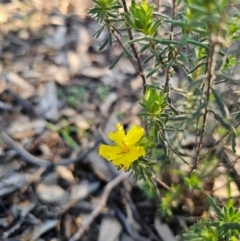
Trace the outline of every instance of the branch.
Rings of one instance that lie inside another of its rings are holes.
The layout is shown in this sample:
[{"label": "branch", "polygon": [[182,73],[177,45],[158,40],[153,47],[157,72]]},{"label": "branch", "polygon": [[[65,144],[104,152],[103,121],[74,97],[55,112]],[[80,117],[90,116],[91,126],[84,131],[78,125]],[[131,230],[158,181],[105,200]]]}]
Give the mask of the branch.
[{"label": "branch", "polygon": [[[131,43],[130,45],[132,49],[134,55],[137,61],[138,67],[138,73],[142,79],[143,87],[143,94],[145,94],[146,90],[146,79],[144,74],[143,69],[140,58],[139,59],[139,55],[134,44],[135,43]],[[126,0],[122,0],[123,5],[124,9],[124,12],[127,14],[129,14],[126,2]],[[132,40],[133,40],[133,35],[130,27],[128,30],[129,39]],[[128,25],[127,22],[126,24]]]},{"label": "branch", "polygon": [[[170,74],[171,66],[167,68],[166,71],[166,76],[164,90],[166,92],[169,85],[170,78]],[[173,21],[175,17],[176,5],[176,0],[173,0],[172,3],[173,4],[172,9],[172,19]],[[173,38],[173,33],[174,27],[172,23],[171,26],[171,27],[169,35],[169,40],[172,40]],[[179,47],[179,51],[176,52],[174,57],[173,60],[173,61],[175,60],[177,56],[180,51],[180,49]]]},{"label": "branch", "polygon": [[169,147],[181,160],[191,168],[191,165],[182,158],[179,154],[174,148],[165,136],[163,132],[161,131],[160,130],[161,135],[165,141],[166,141],[169,146]]},{"label": "branch", "polygon": [[84,158],[92,151],[101,143],[102,143],[102,140],[99,138],[97,138],[94,144],[90,147],[84,152],[79,153],[76,158],[71,158],[63,159],[55,164],[58,166],[61,165],[66,166],[70,164],[76,163],[83,159]]},{"label": "branch", "polygon": [[87,229],[89,228],[91,224],[94,220],[99,214],[106,204],[109,196],[114,187],[115,187],[123,181],[128,175],[126,172],[120,174],[106,185],[102,196],[100,201],[96,208],[94,209],[86,223],[82,225],[72,237],[69,241],[75,241],[79,240]]},{"label": "branch", "polygon": [[211,88],[215,79],[215,70],[217,54],[219,47],[218,43],[212,41],[212,39],[210,39],[211,48],[210,50],[210,54],[208,60],[207,77],[206,81],[207,83],[206,100],[207,102],[203,116],[203,120],[202,127],[200,135],[200,140],[197,146],[196,151],[196,159],[191,172],[195,169],[196,169],[198,164],[200,161],[200,155],[199,157],[201,146],[202,148],[203,136],[205,132],[207,119],[209,101],[210,99]]},{"label": "branch", "polygon": [[0,130],[0,140],[2,143],[15,150],[26,162],[40,166],[44,166],[47,167],[51,165],[50,161],[38,158],[32,155],[28,152],[19,144],[12,139],[2,130]]},{"label": "branch", "polygon": [[[49,166],[54,164],[49,161],[49,160],[42,159],[34,156],[27,151],[18,143],[14,141],[11,137],[7,135],[4,131],[0,130],[0,142],[16,151],[23,159],[25,161],[28,163],[34,164],[35,165],[48,167]],[[61,165],[66,166],[70,164],[79,162],[81,160],[87,156],[91,151],[97,147],[99,143],[103,142],[101,136],[97,138],[95,142],[87,151],[79,153],[76,158],[71,158],[63,159],[56,163],[55,165],[57,166]]]}]

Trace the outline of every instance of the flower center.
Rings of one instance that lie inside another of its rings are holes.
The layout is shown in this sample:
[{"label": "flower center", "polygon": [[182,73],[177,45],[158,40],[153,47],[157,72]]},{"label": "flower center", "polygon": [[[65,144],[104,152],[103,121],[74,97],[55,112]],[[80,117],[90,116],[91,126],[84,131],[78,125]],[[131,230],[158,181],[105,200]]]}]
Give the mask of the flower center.
[{"label": "flower center", "polygon": [[124,144],[122,147],[122,151],[123,153],[127,153],[129,151],[129,147],[128,146]]}]

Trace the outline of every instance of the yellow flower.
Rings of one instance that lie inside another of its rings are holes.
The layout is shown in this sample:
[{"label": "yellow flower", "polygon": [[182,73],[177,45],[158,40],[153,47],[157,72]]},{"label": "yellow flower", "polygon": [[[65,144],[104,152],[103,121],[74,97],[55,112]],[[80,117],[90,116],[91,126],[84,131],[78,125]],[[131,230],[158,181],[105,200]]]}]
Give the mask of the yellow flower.
[{"label": "yellow flower", "polygon": [[127,170],[129,169],[130,165],[140,157],[145,155],[145,151],[143,147],[136,145],[136,143],[140,140],[144,133],[144,129],[136,125],[133,125],[127,134],[125,136],[125,133],[122,125],[118,123],[119,124],[116,124],[117,131],[115,132],[111,132],[108,136],[111,141],[115,142],[115,145],[111,146],[105,145],[101,145],[99,149],[99,155],[100,155],[105,158],[109,161],[112,161],[114,165],[119,166],[124,166],[124,169]]}]

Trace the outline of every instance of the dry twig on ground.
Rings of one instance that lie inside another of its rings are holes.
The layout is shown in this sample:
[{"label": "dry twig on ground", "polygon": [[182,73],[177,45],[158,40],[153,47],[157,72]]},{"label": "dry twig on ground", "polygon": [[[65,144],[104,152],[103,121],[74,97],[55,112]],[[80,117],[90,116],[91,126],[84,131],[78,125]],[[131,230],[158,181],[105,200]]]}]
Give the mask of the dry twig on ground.
[{"label": "dry twig on ground", "polygon": [[69,241],[76,241],[80,239],[84,233],[90,226],[91,224],[94,220],[99,214],[106,204],[107,201],[110,193],[113,189],[115,187],[120,183],[126,178],[128,174],[126,173],[121,173],[115,178],[107,184],[102,195],[101,200],[95,209],[94,209],[86,223],[82,225],[72,237]]}]

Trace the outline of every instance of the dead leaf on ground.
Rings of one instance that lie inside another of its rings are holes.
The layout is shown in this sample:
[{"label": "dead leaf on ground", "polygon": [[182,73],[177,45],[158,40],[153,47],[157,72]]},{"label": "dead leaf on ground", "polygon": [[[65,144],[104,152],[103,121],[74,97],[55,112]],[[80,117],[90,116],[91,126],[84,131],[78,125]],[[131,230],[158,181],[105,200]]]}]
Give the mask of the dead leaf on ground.
[{"label": "dead leaf on ground", "polygon": [[105,160],[101,157],[99,155],[96,151],[93,151],[88,154],[88,159],[92,166],[94,173],[102,180],[106,181],[110,181],[113,177]]},{"label": "dead leaf on ground", "polygon": [[57,225],[59,222],[59,220],[47,220],[45,221],[34,227],[34,228],[31,234],[31,238],[30,241],[34,241],[38,240],[38,239],[41,235],[57,226]]},{"label": "dead leaf on ground", "polygon": [[45,202],[55,204],[53,203],[60,205],[66,203],[68,199],[68,193],[63,189],[60,186],[52,184],[53,185],[46,185],[42,183],[41,183],[36,187],[36,191],[40,199]]},{"label": "dead leaf on ground", "polygon": [[10,85],[11,89],[21,97],[25,99],[26,99],[32,96],[35,92],[35,90],[33,86],[29,83],[16,74],[12,72],[9,72],[5,74],[5,79]]},{"label": "dead leaf on ground", "polygon": [[101,223],[99,232],[98,241],[114,241],[118,240],[120,234],[122,230],[122,227],[118,220],[115,218],[104,218],[102,222]]},{"label": "dead leaf on ground", "polygon": [[40,100],[38,105],[36,109],[36,113],[37,112],[39,116],[44,116],[46,119],[54,121],[58,120],[58,104],[57,93],[56,84],[52,81],[50,81],[45,83],[44,82],[42,92],[40,96]]},{"label": "dead leaf on ground", "polygon": [[240,194],[237,186],[234,182],[230,182],[229,184],[229,180],[225,174],[222,174],[214,179],[213,193],[215,197],[222,198],[230,198],[229,195],[229,186],[227,185],[230,185],[231,195],[231,197],[238,197]]},{"label": "dead leaf on ground", "polygon": [[7,133],[14,138],[18,139],[22,139],[31,137],[35,134],[33,128],[32,124],[30,120],[27,116],[23,115],[19,115],[18,118],[12,121],[11,124],[7,130]]},{"label": "dead leaf on ground", "polygon": [[101,113],[105,116],[109,115],[109,111],[111,107],[111,106],[118,98],[118,94],[113,92],[112,93],[111,92],[103,102],[100,107]]}]

